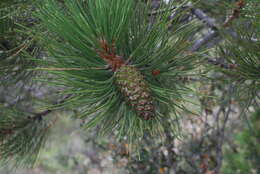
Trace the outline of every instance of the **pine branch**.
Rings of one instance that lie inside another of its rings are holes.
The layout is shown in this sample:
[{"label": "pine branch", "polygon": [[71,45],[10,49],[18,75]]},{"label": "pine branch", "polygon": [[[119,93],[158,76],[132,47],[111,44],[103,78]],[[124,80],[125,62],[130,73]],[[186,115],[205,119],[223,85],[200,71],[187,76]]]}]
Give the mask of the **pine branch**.
[{"label": "pine branch", "polygon": [[[6,108],[1,106],[0,117],[1,115],[0,128],[0,153],[1,157],[0,161],[1,165],[5,165],[9,164],[11,167],[28,166],[32,166],[37,158],[38,153],[41,148],[44,144],[50,129],[53,126],[57,119],[53,117],[46,117],[51,113],[57,110],[56,108],[46,110],[38,113],[29,114],[32,116],[28,116],[28,113],[24,112],[20,112],[14,108]],[[59,105],[65,102],[72,95],[68,95],[60,100],[54,103],[54,105]],[[20,145],[23,145],[23,148],[20,148]]]},{"label": "pine branch", "polygon": [[[213,40],[215,38],[219,36],[217,24],[216,26],[215,21],[214,19],[207,16],[202,10],[198,9],[192,9],[192,13],[199,19],[206,23],[213,31],[212,31],[206,35],[206,36],[199,40],[195,42],[191,49],[191,51],[198,51],[201,47],[205,45],[209,42]],[[234,19],[239,17],[241,11],[245,6],[246,2],[245,4],[244,0],[239,0],[236,4],[237,7],[234,9],[232,15],[226,19],[226,20],[222,26],[225,28],[229,26],[229,25]]]},{"label": "pine branch", "polygon": [[[34,113],[33,116],[30,117],[31,120],[37,120],[41,121],[43,118],[44,117],[55,111],[56,111],[55,107],[54,109],[47,109],[43,111],[38,113]],[[70,98],[72,95],[68,95],[63,98],[64,99],[58,100],[54,103],[53,102],[53,106],[58,105],[60,105],[64,103],[65,101],[66,103],[66,100]]]},{"label": "pine branch", "polygon": [[215,19],[208,17],[208,15],[204,13],[201,9],[197,9],[191,8],[191,11],[193,15],[194,15],[203,22],[207,24],[206,25],[212,29],[213,30],[217,30],[218,27],[217,26],[215,22]]},{"label": "pine branch", "polygon": [[158,9],[159,8],[161,3],[162,3],[162,0],[151,0],[151,5],[152,9]]},{"label": "pine branch", "polygon": [[[162,2],[162,0],[151,0],[151,9],[154,11],[158,11],[159,7],[160,9],[160,5]],[[149,15],[149,30],[152,28],[156,20],[156,15]],[[164,14],[166,12],[164,9]],[[158,16],[158,13],[157,14]]]},{"label": "pine branch", "polygon": [[[0,132],[1,130],[0,134],[6,134],[10,135],[14,133],[16,129],[21,129],[25,127],[33,121],[42,121],[44,117],[48,115],[54,111],[56,111],[56,109],[47,109],[47,110],[37,113],[33,113],[32,116],[28,116],[27,121],[23,122],[23,124],[22,124],[17,127],[18,126],[11,127],[7,129],[1,129]],[[65,98],[54,103],[54,105],[58,105],[63,103],[72,95],[67,95]]]},{"label": "pine branch", "polygon": [[[184,102],[182,98],[183,91],[178,92],[184,84],[178,79],[192,69],[197,58],[196,54],[187,55],[185,51],[190,46],[187,41],[190,33],[198,27],[192,23],[182,23],[176,19],[173,33],[168,31],[168,27],[171,10],[164,10],[179,5],[175,1],[168,4],[163,3],[159,0],[153,1],[152,4],[141,1],[115,0],[108,6],[108,0],[99,0],[91,1],[86,5],[83,0],[79,1],[68,0],[63,9],[58,9],[59,5],[53,0],[47,0],[47,5],[43,5],[38,15],[46,28],[64,41],[61,43],[52,37],[42,36],[50,46],[48,50],[53,60],[51,71],[47,71],[62,78],[53,79],[55,84],[66,85],[69,89],[63,93],[74,94],[64,105],[69,104],[78,108],[82,108],[79,117],[86,121],[84,125],[87,129],[100,125],[100,134],[106,134],[117,128],[119,139],[126,136],[130,142],[136,141],[145,135],[157,135],[162,132],[162,119],[175,115],[177,107],[185,110],[181,103]],[[152,8],[166,11],[153,15],[148,15]],[[73,68],[83,68],[90,67],[83,71]],[[95,68],[110,66],[106,69],[94,69]],[[106,18],[110,20],[108,25]],[[185,67],[180,69],[177,67]]]},{"label": "pine branch", "polygon": [[[209,27],[213,30],[212,31],[202,38],[196,41],[192,47],[191,50],[193,52],[200,50],[201,48],[202,47],[211,41],[215,38],[219,36],[219,30],[216,24],[215,25],[215,20],[207,16],[202,10],[198,9],[192,9],[192,13],[199,19],[206,23],[208,27]],[[239,0],[236,4],[237,7],[234,9],[232,15],[228,18],[226,20],[222,26],[225,28],[229,26],[229,25],[234,19],[239,17],[241,10],[245,7],[245,3],[244,0]],[[227,69],[232,69],[237,68],[237,65],[233,64],[225,64],[225,63],[218,61],[221,59],[208,59],[208,63],[219,66],[219,67]]]},{"label": "pine branch", "polygon": [[210,64],[219,66],[219,67],[231,70],[236,69],[238,65],[234,64],[229,64],[222,61],[224,59],[218,58],[214,58],[216,59],[210,58],[208,58],[208,63],[210,63]]},{"label": "pine branch", "polygon": [[[206,25],[212,29],[212,31],[204,37],[201,39],[197,40],[194,44],[191,49],[192,52],[198,51],[201,47],[205,45],[209,42],[211,41],[218,36],[218,28],[215,22],[215,19],[208,17],[201,9],[197,9],[191,8],[191,12],[199,19],[205,23],[206,23]],[[154,10],[156,11],[152,11],[154,12],[149,13],[150,16],[155,15],[166,12],[166,10]],[[158,3],[159,4],[157,0],[154,0],[153,3],[154,3],[153,7],[158,7]],[[167,11],[169,11],[176,9],[176,7],[172,7],[169,10],[168,8]],[[236,13],[234,12],[237,18],[237,11]],[[227,26],[225,23],[223,26]],[[232,17],[232,21],[233,19],[235,17]],[[170,20],[172,17],[171,15],[171,17]],[[184,6],[183,8],[185,8]],[[234,11],[236,11],[235,9]],[[230,18],[231,20],[231,17]]]},{"label": "pine branch", "polygon": [[194,52],[198,51],[205,45],[211,41],[215,38],[219,36],[218,32],[216,31],[212,31],[206,35],[202,38],[196,41],[193,45],[191,49],[192,52]]},{"label": "pine branch", "polygon": [[[225,128],[230,116],[232,111],[232,107],[231,103],[232,97],[235,91],[234,88],[234,84],[230,84],[228,87],[228,89],[223,93],[222,98],[222,102],[218,111],[214,116],[215,118],[217,138],[216,157],[217,165],[214,170],[214,173],[218,174],[220,171],[223,161],[223,146],[225,135]],[[221,126],[221,121],[220,117],[223,112],[224,120]]]},{"label": "pine branch", "polygon": [[229,16],[226,20],[223,25],[225,27],[229,26],[233,20],[239,17],[242,9],[244,8],[246,4],[245,0],[238,0],[240,1],[236,2],[235,6],[237,7],[235,8],[234,8],[232,13],[231,16]]}]

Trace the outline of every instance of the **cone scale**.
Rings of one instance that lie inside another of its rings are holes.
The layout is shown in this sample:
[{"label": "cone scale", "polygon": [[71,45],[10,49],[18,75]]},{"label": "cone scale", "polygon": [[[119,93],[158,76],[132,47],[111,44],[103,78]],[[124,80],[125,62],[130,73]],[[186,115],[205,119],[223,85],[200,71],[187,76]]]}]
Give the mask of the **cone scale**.
[{"label": "cone scale", "polygon": [[124,97],[126,102],[136,113],[139,117],[145,120],[149,120],[153,118],[155,114],[154,106],[150,88],[141,72],[133,66],[126,64],[121,56],[116,55],[114,46],[109,46],[105,39],[100,41],[101,46],[101,50],[98,51],[100,57],[105,60],[115,74],[115,82],[119,90]]}]

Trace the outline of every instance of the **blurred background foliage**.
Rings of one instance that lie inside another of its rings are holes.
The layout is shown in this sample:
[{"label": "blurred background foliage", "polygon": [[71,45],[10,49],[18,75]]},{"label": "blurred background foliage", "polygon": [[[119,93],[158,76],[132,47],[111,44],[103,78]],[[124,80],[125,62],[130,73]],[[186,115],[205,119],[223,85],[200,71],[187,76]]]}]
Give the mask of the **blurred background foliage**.
[{"label": "blurred background foliage", "polygon": [[251,117],[250,122],[252,126],[248,128],[245,128],[235,134],[234,139],[232,146],[227,146],[225,147],[224,164],[222,171],[223,174],[233,174],[246,173],[250,174],[259,173],[260,171],[259,162],[260,164],[260,157],[259,159],[260,153],[259,139],[260,137],[260,111],[256,111]]},{"label": "blurred background foliage", "polygon": [[[199,68],[200,75],[179,79],[195,91],[186,97],[195,104],[191,109],[200,113],[198,117],[184,112],[179,124],[182,129],[182,137],[178,140],[168,128],[172,123],[165,122],[165,138],[153,140],[148,137],[142,140],[140,144],[132,144],[133,147],[137,146],[140,151],[129,151],[129,145],[126,141],[119,143],[113,135],[109,137],[97,138],[97,128],[92,131],[81,130],[82,121],[70,118],[77,114],[77,110],[73,111],[63,109],[49,113],[48,117],[58,119],[50,131],[50,135],[33,169],[19,169],[15,172],[7,167],[0,170],[0,174],[73,174],[125,173],[170,174],[215,174],[219,173],[228,174],[259,174],[260,154],[259,138],[260,126],[259,95],[260,81],[260,19],[260,6],[258,0],[243,1],[233,0],[209,0],[197,1],[190,0],[191,8],[185,11],[186,15],[181,19],[184,23],[193,20],[198,22],[201,26],[196,33],[192,33],[190,41],[196,41],[213,35],[211,39],[199,48],[203,53],[205,62]],[[44,85],[38,81],[33,80],[37,78],[46,78],[46,74],[30,70],[38,66],[38,61],[45,59],[46,54],[38,44],[39,41],[36,34],[31,32],[34,27],[40,27],[40,23],[32,14],[36,9],[37,0],[1,0],[0,5],[0,105],[2,110],[0,114],[5,113],[3,108],[14,114],[18,112],[25,116],[44,111],[46,104],[57,103],[57,96],[59,89]],[[246,2],[245,6],[239,10],[239,16],[227,25],[223,26],[237,7],[237,2]],[[208,17],[201,18],[200,11]],[[159,2],[155,0],[155,4]]]}]

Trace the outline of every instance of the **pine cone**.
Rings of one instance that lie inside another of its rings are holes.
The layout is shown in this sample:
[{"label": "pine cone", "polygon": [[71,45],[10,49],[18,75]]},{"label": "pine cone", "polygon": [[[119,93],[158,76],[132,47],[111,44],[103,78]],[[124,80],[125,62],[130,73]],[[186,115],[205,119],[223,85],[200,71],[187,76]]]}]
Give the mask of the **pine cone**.
[{"label": "pine cone", "polygon": [[124,65],[119,68],[116,73],[116,82],[121,92],[124,96],[128,104],[132,107],[133,107],[139,117],[143,118],[145,120],[149,120],[155,115],[154,106],[151,94],[151,92],[148,85],[145,80],[143,75],[135,68],[132,66],[128,65]]}]

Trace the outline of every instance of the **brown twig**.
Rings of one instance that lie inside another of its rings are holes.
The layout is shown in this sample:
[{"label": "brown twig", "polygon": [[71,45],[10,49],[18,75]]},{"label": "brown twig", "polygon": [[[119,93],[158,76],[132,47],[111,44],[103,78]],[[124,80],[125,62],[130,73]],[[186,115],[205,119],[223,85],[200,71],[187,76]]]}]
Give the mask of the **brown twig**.
[{"label": "brown twig", "polygon": [[242,9],[244,8],[246,4],[245,0],[239,0],[239,1],[235,3],[236,8],[234,8],[232,13],[231,16],[229,16],[226,20],[223,25],[225,27],[229,26],[233,20],[239,17]]},{"label": "brown twig", "polygon": [[23,44],[22,44],[20,48],[13,54],[10,56],[8,57],[15,57],[16,56],[30,45],[27,44],[25,43]]},{"label": "brown twig", "polygon": [[97,50],[97,52],[102,59],[106,61],[109,66],[111,67],[112,71],[116,71],[117,70],[122,66],[126,64],[126,63],[123,59],[123,57],[116,54],[115,42],[110,45],[108,43],[105,39],[101,39],[100,42],[101,49],[99,50]]}]

